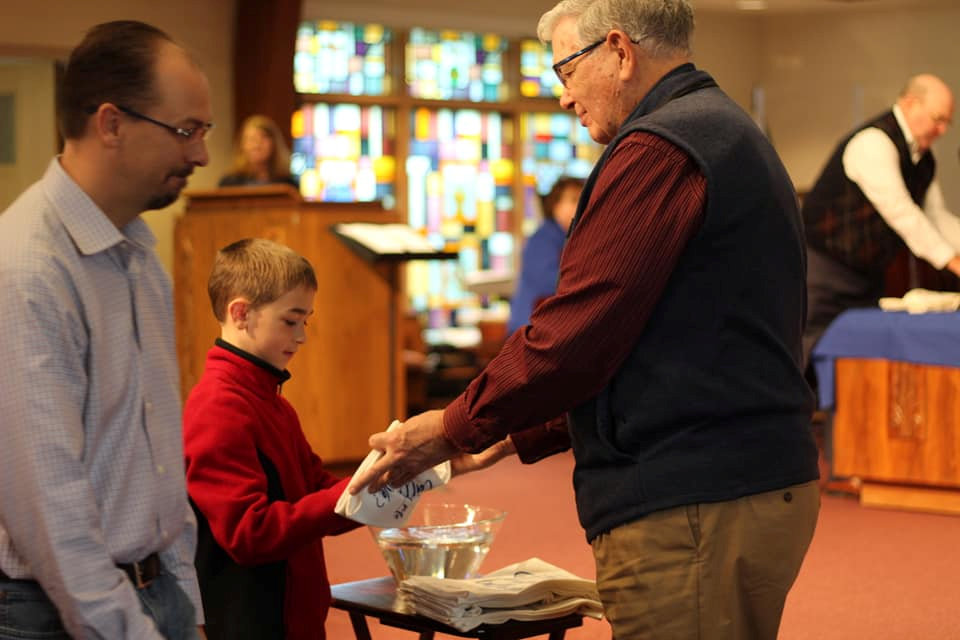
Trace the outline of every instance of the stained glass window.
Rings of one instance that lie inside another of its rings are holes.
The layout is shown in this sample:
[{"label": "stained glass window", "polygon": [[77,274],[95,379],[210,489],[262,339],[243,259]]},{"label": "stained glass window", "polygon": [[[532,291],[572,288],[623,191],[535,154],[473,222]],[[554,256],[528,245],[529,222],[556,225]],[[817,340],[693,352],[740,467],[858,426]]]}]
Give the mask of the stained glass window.
[{"label": "stained glass window", "polygon": [[523,97],[535,97],[558,98],[562,91],[562,86],[552,68],[552,47],[548,44],[541,43],[537,40],[523,40],[521,44],[520,67],[521,76],[520,93]]},{"label": "stained glass window", "polygon": [[407,161],[409,225],[422,231],[435,247],[459,251],[459,261],[410,262],[408,274],[408,291],[413,309],[420,311],[430,310],[430,326],[452,325],[456,311],[476,304],[477,300],[463,289],[461,275],[481,269],[511,270],[514,248],[511,220],[514,165],[512,158],[513,122],[498,113],[486,113],[473,110],[460,110],[417,108],[411,115],[411,143]]},{"label": "stained glass window", "polygon": [[299,176],[301,193],[305,198],[337,202],[382,200],[385,207],[392,208],[394,204],[394,186],[396,174],[394,115],[392,110],[376,106],[361,106],[353,104],[313,104],[304,106],[294,113],[292,121],[293,151],[291,163],[292,174]]},{"label": "stained glass window", "polygon": [[445,30],[436,32],[413,27],[406,48],[406,80],[412,97],[431,99],[457,99],[475,101],[504,101],[508,95],[503,69],[503,55],[507,48],[507,40],[497,35]]},{"label": "stained glass window", "polygon": [[523,142],[523,155],[522,166],[524,185],[524,200],[522,229],[524,236],[528,236],[539,226],[540,218],[538,195],[546,194],[561,175],[587,178],[604,147],[592,141],[586,128],[581,125],[575,116],[565,113],[528,113],[521,117],[521,134]]},{"label": "stained glass window", "polygon": [[[602,151],[571,113],[521,113],[523,107],[507,101],[517,98],[556,100],[562,89],[552,70],[552,47],[532,39],[521,40],[518,54],[520,83],[507,82],[504,64],[509,43],[501,36],[468,31],[410,29],[405,43],[404,78],[390,77],[391,31],[380,25],[327,21],[306,21],[298,29],[295,65],[296,92],[383,96],[375,101],[356,98],[356,102],[382,102],[380,107],[338,103],[350,97],[329,97],[331,104],[308,104],[294,114],[292,169],[306,198],[330,201],[380,200],[392,208],[398,185],[397,162],[402,162],[404,203],[409,224],[423,234],[436,247],[458,252],[458,260],[409,262],[406,281],[411,309],[428,314],[430,328],[462,324],[480,309],[504,304],[466,291],[463,275],[482,270],[512,272],[519,249],[515,239],[530,235],[541,222],[540,199],[562,175],[586,177]],[[502,112],[490,113],[475,109],[439,108],[426,100],[503,102]],[[410,123],[406,158],[397,158],[396,119]],[[522,147],[522,157],[515,157],[514,135]],[[515,195],[522,193],[523,202],[514,202]],[[405,100],[400,93],[408,93],[414,100]]]},{"label": "stained glass window", "polygon": [[357,24],[345,22],[321,21],[307,21],[301,23],[297,33],[296,48],[294,60],[294,82],[296,91],[300,93],[334,93],[356,95],[384,95],[390,93],[390,77],[387,73],[388,47],[392,35],[390,30],[376,24]]}]

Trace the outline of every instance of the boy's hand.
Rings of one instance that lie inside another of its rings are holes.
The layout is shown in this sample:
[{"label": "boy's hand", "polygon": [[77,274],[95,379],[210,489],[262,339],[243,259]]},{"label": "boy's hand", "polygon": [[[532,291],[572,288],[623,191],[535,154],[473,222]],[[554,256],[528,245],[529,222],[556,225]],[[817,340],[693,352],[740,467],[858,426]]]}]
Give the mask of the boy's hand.
[{"label": "boy's hand", "polygon": [[503,440],[491,446],[479,454],[464,453],[451,459],[451,473],[452,477],[487,468],[507,456],[516,454],[516,449],[509,436]]}]

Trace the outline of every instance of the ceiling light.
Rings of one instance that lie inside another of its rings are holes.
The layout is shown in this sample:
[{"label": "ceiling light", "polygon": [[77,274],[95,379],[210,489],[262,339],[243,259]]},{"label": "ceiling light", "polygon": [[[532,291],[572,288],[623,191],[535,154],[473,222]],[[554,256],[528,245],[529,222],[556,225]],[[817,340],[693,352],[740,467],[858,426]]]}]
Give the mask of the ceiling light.
[{"label": "ceiling light", "polygon": [[767,0],[736,0],[736,7],[741,10],[754,11],[766,10],[768,6]]}]

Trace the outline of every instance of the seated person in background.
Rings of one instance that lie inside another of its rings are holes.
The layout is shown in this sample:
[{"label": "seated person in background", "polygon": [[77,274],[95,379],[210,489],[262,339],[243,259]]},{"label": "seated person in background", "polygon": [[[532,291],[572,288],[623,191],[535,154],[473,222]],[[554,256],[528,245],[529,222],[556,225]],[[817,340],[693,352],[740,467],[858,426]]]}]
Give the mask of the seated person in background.
[{"label": "seated person in background", "polygon": [[235,142],[234,160],[231,172],[220,179],[219,186],[245,186],[283,183],[298,187],[298,182],[290,173],[290,153],[281,130],[271,119],[262,115],[252,115],[245,120]]},{"label": "seated person in background", "polygon": [[511,300],[510,318],[507,327],[508,335],[528,323],[531,313],[539,302],[555,293],[561,255],[569,226],[574,216],[584,181],[579,178],[561,176],[542,199],[543,223],[527,241],[522,256],[521,271],[516,290]]},{"label": "seated person in background", "polygon": [[838,315],[849,308],[876,306],[883,293],[885,271],[904,246],[937,269],[947,269],[960,276],[960,219],[946,209],[940,187],[935,178],[935,162],[929,147],[945,133],[952,120],[954,101],[951,91],[939,78],[926,74],[912,77],[891,109],[849,133],[835,150],[809,194],[804,199],[802,210],[808,249],[808,311],[803,343],[805,362],[809,363],[810,353],[824,331]]},{"label": "seated person in background", "polygon": [[191,392],[184,408],[184,443],[188,492],[197,514],[199,526],[196,562],[209,639],[322,638],[330,597],[321,538],[350,530],[360,525],[335,514],[333,509],[347,482],[327,472],[307,442],[296,413],[279,391],[290,375],[285,368],[305,339],[305,328],[317,288],[315,273],[307,260],[285,246],[264,239],[245,239],[227,246],[217,254],[208,285],[213,310],[221,326],[221,336],[209,352],[203,376]]}]

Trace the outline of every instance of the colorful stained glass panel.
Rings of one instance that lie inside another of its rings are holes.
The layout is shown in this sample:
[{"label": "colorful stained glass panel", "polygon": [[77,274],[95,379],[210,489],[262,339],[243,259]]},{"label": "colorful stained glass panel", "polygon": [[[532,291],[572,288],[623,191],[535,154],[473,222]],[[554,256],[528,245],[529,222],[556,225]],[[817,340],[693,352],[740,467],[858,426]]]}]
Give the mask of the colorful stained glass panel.
[{"label": "colorful stained glass panel", "polygon": [[552,68],[552,48],[550,44],[545,44],[535,40],[523,40],[521,44],[520,67],[521,75],[520,94],[524,97],[530,97],[559,98],[562,91],[562,86]]},{"label": "colorful stained glass panel", "polygon": [[512,158],[513,122],[498,113],[486,113],[473,110],[460,110],[417,108],[411,115],[411,142],[407,163],[409,224],[423,233],[435,247],[458,252],[458,261],[434,261],[409,264],[408,289],[413,310],[430,312],[431,326],[442,326],[453,323],[457,313],[482,303],[462,287],[462,275],[482,269],[512,270],[514,247],[511,221],[514,163]]},{"label": "colorful stained glass panel", "polygon": [[294,113],[292,121],[293,151],[291,162],[292,174],[299,176],[301,193],[307,199],[343,202],[381,200],[386,208],[394,207],[394,187],[396,176],[394,117],[392,110],[376,106],[363,106],[352,104],[313,104],[304,106]]},{"label": "colorful stained glass panel", "polygon": [[559,177],[563,175],[586,178],[603,150],[602,146],[592,141],[586,128],[581,125],[575,116],[565,113],[528,113],[521,116],[521,132],[524,153],[522,163],[524,187],[524,200],[522,229],[524,236],[528,236],[539,226],[541,218],[539,196],[547,193]]},{"label": "colorful stained glass panel", "polygon": [[321,21],[304,21],[298,28],[294,61],[294,85],[298,93],[368,95],[385,95],[390,93],[390,76],[387,72],[388,54],[392,32],[378,24],[357,24],[345,22]]},{"label": "colorful stained glass panel", "polygon": [[475,101],[501,101],[507,99],[508,93],[504,80],[503,56],[507,48],[507,40],[497,35],[445,30],[436,32],[413,27],[406,48],[406,80],[411,96],[429,99],[455,99]]}]

